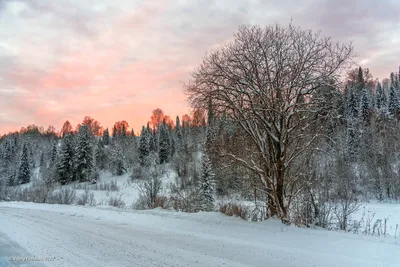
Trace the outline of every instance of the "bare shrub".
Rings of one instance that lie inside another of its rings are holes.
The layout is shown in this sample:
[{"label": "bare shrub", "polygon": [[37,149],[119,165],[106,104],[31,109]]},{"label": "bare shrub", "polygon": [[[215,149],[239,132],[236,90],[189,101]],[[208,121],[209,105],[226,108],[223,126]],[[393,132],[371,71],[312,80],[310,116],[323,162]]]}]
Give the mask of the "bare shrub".
[{"label": "bare shrub", "polygon": [[76,202],[76,191],[70,188],[62,188],[64,189],[54,190],[49,198],[49,200],[48,202],[52,204],[62,204],[71,205]]},{"label": "bare shrub", "polygon": [[163,209],[167,209],[169,206],[169,198],[168,198],[164,196],[157,196],[154,200],[154,204],[152,208],[157,208],[159,207]]},{"label": "bare shrub", "polygon": [[87,190],[83,192],[82,192],[78,195],[76,204],[78,205],[82,205],[83,206],[87,204],[88,203],[89,195],[89,191]]},{"label": "bare shrub", "polygon": [[121,198],[121,196],[117,197],[110,197],[108,201],[108,205],[114,207],[120,208],[122,209],[126,207],[125,203]]},{"label": "bare shrub", "polygon": [[0,201],[7,201],[11,200],[11,191],[10,187],[6,186],[5,183],[0,182]]},{"label": "bare shrub", "polygon": [[142,183],[138,185],[138,187],[140,194],[139,199],[135,205],[137,209],[150,209],[155,207],[156,201],[160,192],[162,188],[162,182],[158,174],[158,172],[153,172],[150,177],[149,177]]},{"label": "bare shrub", "polygon": [[88,196],[88,202],[89,206],[96,206],[97,203],[96,202],[95,198],[94,193],[90,193]]},{"label": "bare shrub", "polygon": [[147,173],[145,169],[139,165],[133,167],[132,173],[130,177],[132,181],[137,180],[145,180],[148,174]]},{"label": "bare shrub", "polygon": [[188,212],[197,212],[203,209],[202,204],[202,199],[198,189],[193,179],[188,176],[177,176],[174,183],[170,185],[171,197],[171,204],[175,210],[179,211]]},{"label": "bare shrub", "polygon": [[234,216],[242,218],[243,220],[247,220],[249,219],[249,215],[250,213],[247,207],[243,205],[239,204],[231,203],[225,203],[227,204],[222,204],[219,209],[220,212],[228,216]]}]

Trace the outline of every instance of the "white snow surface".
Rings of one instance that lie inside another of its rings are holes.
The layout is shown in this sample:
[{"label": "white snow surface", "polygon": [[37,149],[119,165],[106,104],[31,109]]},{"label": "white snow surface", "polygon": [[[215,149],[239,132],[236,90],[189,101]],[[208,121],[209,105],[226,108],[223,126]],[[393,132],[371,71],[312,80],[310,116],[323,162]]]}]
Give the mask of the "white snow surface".
[{"label": "white snow surface", "polygon": [[[260,266],[301,267],[318,266],[331,267],[335,266],[396,267],[400,266],[400,240],[393,237],[380,237],[359,235],[315,229],[306,229],[282,225],[278,220],[268,220],[261,223],[251,223],[217,213],[204,213],[188,214],[162,210],[142,211],[120,210],[112,208],[39,204],[18,202],[0,202],[0,236],[4,236],[24,249],[28,255],[38,258],[54,258],[54,261],[46,261],[40,262],[46,266],[225,266]],[[26,262],[20,266],[30,266]]]}]

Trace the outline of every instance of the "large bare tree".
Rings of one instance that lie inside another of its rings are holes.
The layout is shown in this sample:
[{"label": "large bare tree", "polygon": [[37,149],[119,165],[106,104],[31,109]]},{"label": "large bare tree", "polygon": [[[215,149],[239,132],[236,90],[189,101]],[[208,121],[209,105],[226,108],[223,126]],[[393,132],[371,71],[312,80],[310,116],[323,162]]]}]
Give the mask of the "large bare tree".
[{"label": "large bare tree", "polygon": [[296,159],[309,149],[320,133],[321,117],[330,114],[323,110],[327,101],[325,88],[334,88],[341,78],[344,70],[348,69],[354,56],[352,44],[333,43],[330,38],[324,38],[318,33],[296,27],[291,24],[286,28],[278,25],[262,27],[258,26],[241,26],[233,41],[205,56],[200,67],[192,73],[192,80],[184,87],[193,108],[206,108],[210,99],[215,112],[227,115],[231,121],[238,124],[252,144],[244,148],[242,152],[248,150],[245,157],[226,149],[219,151],[220,155],[228,157],[252,171],[260,178],[268,197],[268,203],[271,215],[276,215],[284,221],[289,221],[288,212],[290,201],[296,191],[295,183],[302,179],[299,166],[294,166]]}]

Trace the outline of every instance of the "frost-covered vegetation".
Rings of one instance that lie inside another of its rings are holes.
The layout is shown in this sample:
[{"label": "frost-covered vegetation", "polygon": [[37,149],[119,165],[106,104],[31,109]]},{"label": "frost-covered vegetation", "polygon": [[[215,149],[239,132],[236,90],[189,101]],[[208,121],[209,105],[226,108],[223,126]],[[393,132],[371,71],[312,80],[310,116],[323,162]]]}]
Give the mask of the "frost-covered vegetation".
[{"label": "frost-covered vegetation", "polygon": [[[175,122],[160,109],[155,109],[150,120],[137,137],[126,121],[116,122],[112,130],[105,129],[93,118],[87,116],[75,130],[67,120],[59,133],[51,126],[46,130],[34,125],[2,136],[0,140],[0,200],[14,200],[47,203],[86,205],[105,205],[121,208],[150,209],[158,207],[186,212],[209,211],[220,211],[228,215],[256,221],[277,217],[284,222],[304,226],[312,226],[371,234],[384,233],[385,221],[377,221],[365,216],[356,221],[350,217],[359,210],[360,203],[374,199],[379,201],[400,200],[399,157],[400,73],[391,73],[388,79],[376,81],[367,68],[348,68],[354,53],[351,45],[334,45],[330,40],[292,26],[286,27],[241,27],[233,42],[206,57],[185,88],[193,108],[193,114],[177,117]],[[341,79],[346,71],[346,79]]]}]

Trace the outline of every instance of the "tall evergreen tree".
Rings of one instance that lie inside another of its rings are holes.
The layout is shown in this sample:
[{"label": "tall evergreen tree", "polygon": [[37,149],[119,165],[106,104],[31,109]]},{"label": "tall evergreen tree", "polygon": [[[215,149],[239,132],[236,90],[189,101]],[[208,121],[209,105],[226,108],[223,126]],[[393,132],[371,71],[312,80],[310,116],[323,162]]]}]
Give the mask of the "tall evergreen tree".
[{"label": "tall evergreen tree", "polygon": [[167,163],[169,162],[171,153],[171,141],[168,128],[165,123],[160,124],[159,127],[159,160],[160,164]]},{"label": "tall evergreen tree", "polygon": [[399,110],[400,107],[399,102],[395,89],[393,85],[391,85],[390,90],[389,97],[388,110],[391,115],[395,115]]},{"label": "tall evergreen tree", "polygon": [[199,179],[199,186],[203,209],[207,211],[212,211],[214,208],[214,174],[212,170],[211,161],[207,154],[203,153],[202,157],[201,166],[201,171]]},{"label": "tall evergreen tree", "polygon": [[384,91],[382,86],[380,82],[379,81],[376,90],[376,109],[378,110],[382,110],[380,109],[386,108],[387,104],[387,99]]},{"label": "tall evergreen tree", "polygon": [[116,143],[114,143],[112,147],[110,163],[112,171],[115,175],[121,175],[125,173],[126,171],[124,159],[123,150],[121,146],[117,141]]},{"label": "tall evergreen tree", "polygon": [[102,141],[104,145],[108,145],[109,143],[110,137],[109,135],[109,131],[107,127],[106,129],[103,133]]},{"label": "tall evergreen tree", "polygon": [[10,138],[6,138],[4,146],[3,158],[2,163],[3,171],[7,181],[6,180],[7,185],[12,186],[17,184],[16,178],[15,175],[16,171],[15,164],[15,149],[13,140],[9,137]]},{"label": "tall evergreen tree", "polygon": [[31,176],[29,162],[28,149],[26,144],[24,142],[22,149],[22,151],[20,161],[19,170],[17,180],[18,178],[18,183],[21,184],[29,183],[30,181]]},{"label": "tall evergreen tree", "polygon": [[348,115],[351,120],[358,118],[359,114],[359,105],[357,99],[356,93],[354,89],[355,88],[350,88],[349,91],[350,96],[348,102]]},{"label": "tall evergreen tree", "polygon": [[46,153],[42,152],[41,151],[40,162],[39,164],[40,168],[44,167],[45,154]]},{"label": "tall evergreen tree", "polygon": [[63,185],[68,183],[72,181],[74,177],[74,139],[73,135],[71,133],[67,134],[66,134],[62,141],[60,153],[59,158],[59,160],[57,164],[57,173],[58,181]]},{"label": "tall evergreen tree", "polygon": [[113,127],[113,130],[112,137],[115,138],[117,137],[117,128],[115,124]]},{"label": "tall evergreen tree", "polygon": [[148,128],[143,127],[141,133],[139,144],[139,157],[140,165],[143,166],[147,166],[148,162],[148,158],[150,154],[150,142],[151,134],[148,130]]},{"label": "tall evergreen tree", "polygon": [[36,164],[35,157],[34,155],[32,146],[28,143],[27,145],[28,155],[30,167],[32,169],[36,168]]},{"label": "tall evergreen tree", "polygon": [[80,182],[89,181],[91,173],[93,169],[94,152],[92,144],[92,133],[87,125],[82,125],[79,130],[77,137],[77,143],[75,155],[76,155],[75,159],[76,159],[75,165],[76,177]]},{"label": "tall evergreen tree", "polygon": [[181,125],[180,124],[180,120],[179,116],[176,116],[175,130],[176,132],[180,131]]},{"label": "tall evergreen tree", "polygon": [[54,142],[52,148],[51,154],[50,163],[52,166],[56,163],[57,157],[57,144],[58,143]]},{"label": "tall evergreen tree", "polygon": [[107,155],[105,150],[104,143],[99,141],[97,144],[97,147],[95,151],[95,156],[96,168],[101,170],[106,168],[107,159]]},{"label": "tall evergreen tree", "polygon": [[364,77],[363,70],[360,65],[358,72],[357,87],[357,95],[360,95],[363,89],[365,89],[365,82]]},{"label": "tall evergreen tree", "polygon": [[14,152],[15,150],[14,145],[8,137],[5,141],[4,156],[3,155],[4,160],[3,163],[5,166],[5,168],[7,168],[11,166],[14,160]]},{"label": "tall evergreen tree", "polygon": [[371,117],[371,108],[369,96],[367,90],[364,88],[361,93],[361,116],[363,121],[367,123],[370,121]]},{"label": "tall evergreen tree", "polygon": [[120,134],[122,137],[126,137],[127,135],[127,130],[129,129],[126,129],[126,125],[124,124],[122,124],[122,128]]},{"label": "tall evergreen tree", "polygon": [[157,138],[157,133],[155,129],[151,131],[150,136],[150,151],[156,153],[157,153],[158,149]]}]

